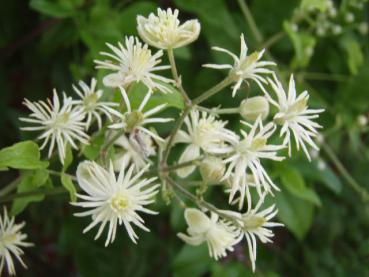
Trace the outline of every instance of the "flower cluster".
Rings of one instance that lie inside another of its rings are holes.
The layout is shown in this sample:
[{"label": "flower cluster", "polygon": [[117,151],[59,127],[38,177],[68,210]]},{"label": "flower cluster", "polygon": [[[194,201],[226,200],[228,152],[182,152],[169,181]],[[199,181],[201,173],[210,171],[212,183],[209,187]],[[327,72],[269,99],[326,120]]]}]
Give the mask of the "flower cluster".
[{"label": "flower cluster", "polygon": [[[315,34],[321,37],[330,36],[337,36],[343,34],[346,28],[348,30],[355,30],[360,34],[364,36],[368,34],[368,24],[358,11],[363,11],[367,0],[351,0],[346,3],[336,2],[332,0],[324,0],[317,5],[304,3],[300,8],[295,10],[294,18],[298,19],[293,21],[304,21],[299,23],[295,22],[292,28],[296,31],[301,28],[304,28],[304,25],[308,24],[310,29],[314,30]],[[298,20],[303,18],[307,20]]]},{"label": "flower cluster", "polygon": [[[90,86],[81,81],[73,88],[80,99],[75,100],[63,93],[63,102],[55,89],[52,100],[33,102],[26,99],[24,103],[31,111],[30,117],[20,119],[35,126],[21,128],[28,131],[40,131],[39,139],[43,140],[41,149],[49,146],[48,157],[52,157],[55,146],[62,164],[65,160],[67,147],[81,150],[98,134],[103,134],[104,141],[99,147],[96,159],[80,161],[75,177],[80,189],[76,195],[78,200],[71,205],[84,209],[74,215],[81,217],[88,217],[92,220],[82,232],[86,232],[97,226],[96,240],[107,230],[105,246],[114,242],[119,227],[123,225],[130,239],[136,244],[138,236],[134,227],[147,231],[142,214],[157,214],[148,206],[154,203],[160,188],[164,195],[169,186],[177,197],[176,191],[192,200],[197,207],[184,209],[184,217],[188,226],[187,233],[179,233],[177,237],[191,245],[207,243],[210,257],[217,259],[224,257],[243,239],[247,241],[253,271],[255,269],[257,241],[269,243],[274,235],[271,228],[284,225],[270,221],[278,214],[275,205],[263,209],[265,197],[274,195],[279,189],[268,170],[266,162],[278,162],[292,155],[294,147],[298,150],[302,149],[309,160],[309,148],[318,149],[315,139],[321,126],[314,121],[323,110],[308,108],[309,95],[307,91],[297,93],[294,79],[291,74],[288,89],[284,88],[273,69],[277,64],[263,59],[264,50],[249,54],[244,35],[240,37],[241,45],[240,54],[236,55],[225,49],[216,46],[212,49],[230,54],[234,64],[207,64],[203,67],[229,70],[225,80],[192,102],[182,86],[172,54],[173,49],[185,46],[198,38],[201,26],[197,20],[189,20],[180,25],[178,10],[158,10],[157,15],[151,14],[146,18],[142,16],[137,16],[138,32],[143,42],[136,37],[126,37],[115,46],[107,43],[109,51],[100,53],[106,60],[95,60],[96,68],[110,71],[103,79],[103,85],[115,91],[109,95],[103,93],[103,87],[97,89],[97,81],[92,78]],[[228,86],[232,86],[228,93],[234,97],[238,91],[243,91],[242,84],[249,84],[253,81],[256,85],[258,95],[244,99],[239,106],[233,109],[240,117],[237,130],[228,128],[228,122],[219,118],[228,109],[200,107],[201,102]],[[5,261],[10,273],[15,272],[9,252],[18,257],[22,253],[18,246],[29,246],[22,240],[26,237],[18,232],[22,225],[13,225],[5,213],[4,220],[0,222],[3,235],[0,239],[1,270]],[[204,195],[194,195],[186,185],[189,178],[201,175],[199,194],[217,184],[222,186],[230,209],[219,209],[204,199]],[[183,109],[176,120],[165,116],[167,93],[177,93],[183,97]],[[138,102],[133,88],[139,82],[143,91]],[[159,71],[172,68],[173,79],[159,75]],[[168,53],[170,65],[160,65],[164,50]],[[155,126],[169,123],[171,128],[160,129]],[[150,46],[160,48],[158,52],[152,54]],[[179,160],[170,166],[168,160]],[[17,234],[15,240],[11,234]]]}]

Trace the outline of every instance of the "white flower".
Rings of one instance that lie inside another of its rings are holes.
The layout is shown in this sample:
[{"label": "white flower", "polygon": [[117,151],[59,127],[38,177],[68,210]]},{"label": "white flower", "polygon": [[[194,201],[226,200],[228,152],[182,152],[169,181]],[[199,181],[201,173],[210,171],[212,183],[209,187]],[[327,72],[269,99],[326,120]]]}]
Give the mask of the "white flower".
[{"label": "white flower", "polygon": [[91,82],[89,87],[85,82],[81,81],[78,83],[80,88],[74,85],[73,86],[74,90],[81,99],[79,100],[73,100],[73,103],[82,108],[84,112],[85,112],[87,116],[86,123],[86,129],[88,129],[92,122],[93,116],[97,121],[99,130],[102,126],[102,121],[100,113],[104,113],[111,122],[112,120],[112,115],[120,116],[120,113],[112,108],[110,107],[116,107],[120,105],[118,103],[108,102],[104,102],[100,101],[101,96],[102,98],[103,90],[96,90],[96,79],[92,77]]},{"label": "white flower", "polygon": [[0,274],[1,276],[3,271],[5,264],[9,275],[15,275],[15,271],[13,259],[14,257],[21,263],[24,268],[27,268],[21,257],[24,253],[21,247],[30,247],[34,244],[23,241],[27,239],[27,235],[20,232],[20,230],[24,227],[25,223],[15,224],[15,220],[14,217],[10,218],[8,216],[5,206],[3,216],[0,215]]},{"label": "white flower", "polygon": [[267,83],[266,78],[261,74],[272,74],[273,71],[265,67],[275,65],[275,62],[263,61],[259,61],[262,57],[265,50],[258,52],[254,52],[250,55],[247,54],[248,49],[245,42],[243,34],[241,34],[241,42],[240,57],[238,57],[229,51],[223,48],[217,47],[212,47],[212,49],[217,51],[224,52],[231,56],[234,61],[234,65],[228,64],[206,64],[202,66],[217,69],[230,69],[229,75],[236,83],[233,88],[232,95],[234,98],[243,81],[248,82],[248,80],[254,80],[259,86],[259,87],[263,88],[263,84]]},{"label": "white flower", "polygon": [[187,243],[196,246],[204,242],[207,242],[210,257],[212,257],[216,260],[227,255],[226,251],[233,251],[233,246],[239,242],[239,230],[228,222],[220,220],[216,213],[211,213],[210,218],[204,213],[197,209],[191,208],[187,208],[184,214],[188,227],[187,231],[188,235],[182,233],[178,233],[178,237]]},{"label": "white flower", "polygon": [[44,140],[41,149],[43,149],[50,142],[48,156],[50,158],[56,143],[58,152],[61,163],[64,163],[67,144],[71,145],[74,149],[78,149],[75,140],[84,144],[89,144],[89,137],[85,132],[85,124],[84,120],[85,116],[83,109],[73,106],[73,102],[72,98],[66,96],[64,92],[63,97],[63,105],[61,106],[56,90],[54,88],[53,95],[53,103],[48,98],[47,102],[42,101],[34,102],[25,99],[24,103],[32,112],[28,118],[20,118],[21,121],[39,125],[34,127],[24,127],[20,130],[33,131],[43,131],[41,135],[37,138]]},{"label": "white flower", "polygon": [[143,212],[149,214],[156,214],[156,212],[143,207],[154,202],[153,198],[158,192],[158,185],[151,184],[158,178],[154,177],[149,179],[141,178],[143,174],[148,168],[148,166],[135,175],[133,175],[134,167],[133,165],[127,169],[123,163],[118,177],[116,177],[111,162],[109,172],[96,163],[91,161],[85,161],[78,166],[77,173],[77,179],[80,186],[86,194],[77,194],[78,198],[82,199],[82,202],[72,203],[73,205],[89,209],[88,211],[74,214],[77,216],[92,216],[92,222],[84,229],[84,233],[88,231],[98,224],[100,224],[95,240],[99,238],[107,224],[109,225],[107,238],[104,246],[106,246],[115,240],[117,226],[123,223],[131,240],[136,243],[137,236],[131,225],[133,224],[146,231],[150,230],[143,225],[144,221],[138,212]]},{"label": "white flower", "polygon": [[128,137],[123,133],[113,144],[122,148],[121,150],[117,149],[116,150],[114,162],[113,161],[115,171],[119,171],[121,167],[122,163],[131,164],[135,165],[135,170],[138,171],[145,167],[147,164],[151,164],[149,157],[156,154],[155,148],[151,137],[145,133],[139,130],[138,130],[131,133]]},{"label": "white flower", "polygon": [[229,197],[229,203],[233,205],[238,203],[238,209],[240,210],[243,208],[245,199],[246,199],[247,203],[251,203],[252,201],[250,190],[251,187],[255,188],[260,187],[255,184],[255,180],[252,174],[246,174],[248,173],[241,175],[239,181],[238,179],[238,183],[234,183],[234,174],[231,174],[228,178],[225,183],[227,187],[226,192],[230,194]]},{"label": "white flower", "polygon": [[124,88],[119,87],[124,101],[127,109],[127,112],[121,115],[121,122],[110,125],[109,128],[118,129],[123,129],[129,133],[139,130],[147,134],[153,138],[159,141],[163,142],[164,140],[156,134],[148,129],[144,127],[144,125],[154,123],[164,123],[174,120],[171,118],[167,118],[151,117],[164,109],[168,105],[165,103],[157,106],[145,112],[143,110],[149,99],[152,94],[151,90],[149,90],[137,110],[132,110],[130,102]]},{"label": "white flower", "polygon": [[102,55],[110,58],[110,60],[100,61],[95,59],[96,67],[114,71],[115,72],[104,77],[103,84],[109,87],[117,87],[121,86],[127,88],[132,82],[141,82],[151,89],[158,89],[163,92],[170,92],[167,86],[163,85],[160,81],[166,83],[173,82],[169,79],[156,74],[154,72],[170,68],[170,66],[157,66],[161,62],[160,57],[164,54],[161,50],[152,55],[150,50],[146,44],[142,44],[138,39],[132,36],[130,37],[126,37],[124,46],[119,42],[117,47],[107,43],[107,45],[114,53],[101,52]]},{"label": "white flower", "polygon": [[[185,149],[179,159],[179,163],[182,163],[196,159],[200,157],[200,151],[202,150],[207,153],[214,154],[221,154],[229,151],[229,146],[225,145],[224,142],[229,141],[234,141],[238,138],[234,133],[226,129],[225,126],[227,122],[218,120],[212,115],[205,112],[200,112],[197,110],[192,110],[189,115],[185,118],[184,122],[188,131],[179,130],[175,139],[176,143],[185,143],[189,144]],[[176,171],[178,175],[183,178],[189,175],[195,170],[195,166],[187,166]]]},{"label": "white flower", "polygon": [[282,160],[285,158],[277,156],[277,151],[285,147],[282,145],[273,145],[267,144],[267,140],[275,132],[275,126],[271,122],[264,127],[260,118],[260,116],[252,126],[245,122],[242,123],[252,128],[247,134],[244,130],[240,130],[242,134],[243,138],[239,140],[233,145],[233,149],[229,153],[229,157],[224,162],[229,164],[224,179],[228,178],[233,174],[229,201],[231,202],[236,192],[243,188],[247,188],[247,178],[244,178],[248,170],[250,171],[259,194],[261,194],[263,190],[272,194],[271,188],[279,190],[277,186],[273,182],[265,170],[261,163],[261,159],[268,159],[278,161]]},{"label": "white flower", "polygon": [[189,20],[180,26],[180,22],[178,19],[178,11],[176,8],[173,12],[169,7],[166,11],[158,8],[157,12],[158,16],[152,13],[146,18],[142,16],[137,16],[137,29],[140,36],[146,43],[157,48],[166,49],[172,49],[184,46],[193,42],[198,38],[200,31],[200,23],[196,20]]},{"label": "white flower", "polygon": [[269,97],[270,102],[278,108],[279,112],[274,117],[274,122],[282,126],[281,128],[280,135],[284,137],[284,144],[289,146],[289,156],[291,156],[291,131],[293,135],[298,149],[300,149],[300,144],[308,159],[310,160],[310,156],[306,147],[306,143],[316,150],[320,150],[312,138],[317,137],[318,133],[317,128],[323,127],[311,120],[319,117],[319,113],[323,112],[325,109],[308,109],[307,103],[309,98],[309,95],[307,91],[302,92],[298,97],[296,94],[296,90],[293,75],[291,75],[289,83],[288,94],[284,91],[281,83],[277,79],[274,74],[274,80],[269,79],[269,82],[277,95],[278,103]]},{"label": "white flower", "polygon": [[272,242],[271,238],[274,236],[273,231],[267,228],[280,226],[284,226],[283,224],[274,222],[268,222],[277,214],[278,210],[275,208],[275,204],[266,209],[262,211],[258,211],[263,203],[264,201],[265,194],[263,194],[254,209],[251,208],[251,201],[248,205],[248,209],[246,213],[242,214],[243,232],[246,238],[249,250],[249,253],[253,271],[255,271],[256,254],[257,250],[256,248],[257,246],[256,238],[259,238],[262,243]]}]

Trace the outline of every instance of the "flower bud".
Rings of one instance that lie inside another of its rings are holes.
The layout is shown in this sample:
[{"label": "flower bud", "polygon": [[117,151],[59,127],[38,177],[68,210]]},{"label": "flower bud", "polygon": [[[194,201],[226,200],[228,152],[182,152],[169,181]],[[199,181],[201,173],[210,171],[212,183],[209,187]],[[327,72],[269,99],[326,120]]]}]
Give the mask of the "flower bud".
[{"label": "flower bud", "polygon": [[215,157],[208,157],[201,162],[200,167],[200,172],[203,179],[204,180],[208,182],[213,183],[219,182],[222,178],[225,172],[225,165],[222,160],[222,159]]},{"label": "flower bud", "polygon": [[137,27],[140,37],[148,44],[157,48],[166,49],[182,47],[194,41],[198,38],[200,31],[200,23],[196,20],[188,20],[182,25],[178,19],[178,10],[171,11],[170,7],[167,11],[159,9],[157,15],[152,13],[146,18],[142,16],[137,16]]},{"label": "flower bud", "polygon": [[251,121],[255,121],[260,115],[262,119],[264,119],[268,116],[269,112],[269,104],[266,98],[262,96],[256,96],[244,100],[242,101],[239,110],[240,108],[240,113],[242,117],[246,120]]}]

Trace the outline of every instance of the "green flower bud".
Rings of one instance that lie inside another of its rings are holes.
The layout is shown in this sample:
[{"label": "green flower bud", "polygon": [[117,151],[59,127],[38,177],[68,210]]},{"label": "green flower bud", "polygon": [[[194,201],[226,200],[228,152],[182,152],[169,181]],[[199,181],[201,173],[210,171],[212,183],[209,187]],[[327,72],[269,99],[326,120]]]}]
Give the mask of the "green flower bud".
[{"label": "green flower bud", "polygon": [[260,115],[262,119],[264,119],[268,116],[269,112],[269,104],[266,98],[262,96],[256,96],[243,100],[241,103],[240,108],[239,106],[241,116],[246,120],[251,121],[255,121]]},{"label": "green flower bud", "polygon": [[200,167],[200,172],[202,177],[204,181],[206,181],[210,183],[214,183],[219,182],[222,178],[225,172],[225,165],[222,160],[222,159],[215,157],[208,157],[201,162]]}]

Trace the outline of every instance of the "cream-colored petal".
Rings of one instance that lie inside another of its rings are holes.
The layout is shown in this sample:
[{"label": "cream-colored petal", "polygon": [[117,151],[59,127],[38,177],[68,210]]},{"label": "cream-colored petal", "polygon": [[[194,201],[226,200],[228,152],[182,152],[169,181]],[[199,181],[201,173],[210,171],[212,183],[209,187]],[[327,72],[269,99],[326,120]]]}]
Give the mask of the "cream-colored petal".
[{"label": "cream-colored petal", "polygon": [[[200,149],[197,145],[191,144],[189,145],[188,145],[182,154],[179,160],[179,164],[187,162],[195,159],[199,157],[200,155]],[[195,169],[197,167],[193,166],[188,166],[179,169],[176,171],[178,176],[182,178],[184,178],[191,174]]]}]

